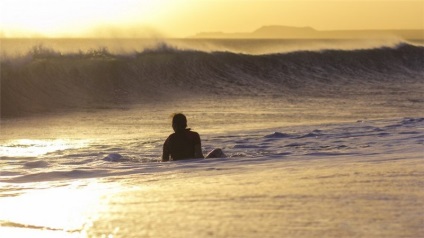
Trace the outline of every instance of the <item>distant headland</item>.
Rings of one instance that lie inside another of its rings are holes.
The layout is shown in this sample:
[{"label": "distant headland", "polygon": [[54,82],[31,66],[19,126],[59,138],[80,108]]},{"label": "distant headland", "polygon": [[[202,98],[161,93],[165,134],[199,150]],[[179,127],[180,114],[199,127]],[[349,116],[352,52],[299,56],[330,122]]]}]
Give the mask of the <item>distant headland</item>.
[{"label": "distant headland", "polygon": [[276,25],[269,26],[264,26],[252,32],[236,33],[212,32],[202,32],[188,38],[217,39],[346,39],[369,38],[392,38],[415,39],[424,39],[424,29],[392,30],[331,30],[323,31],[317,30],[311,27],[296,27]]}]

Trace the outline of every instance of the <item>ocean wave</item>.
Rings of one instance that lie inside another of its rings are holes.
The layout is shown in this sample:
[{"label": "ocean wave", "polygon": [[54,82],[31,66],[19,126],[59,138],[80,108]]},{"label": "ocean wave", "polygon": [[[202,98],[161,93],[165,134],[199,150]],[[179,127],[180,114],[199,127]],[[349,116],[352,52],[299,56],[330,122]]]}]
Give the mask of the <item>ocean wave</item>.
[{"label": "ocean wave", "polygon": [[124,55],[112,54],[105,48],[84,52],[64,54],[41,46],[34,47],[25,57],[1,59],[1,117],[17,116],[28,113],[74,108],[101,108],[110,106],[180,98],[181,94],[193,96],[200,95],[249,96],[323,96],[343,93],[345,88],[358,91],[369,86],[379,87],[388,83],[405,82],[422,82],[424,74],[424,47],[403,43],[393,46],[370,49],[343,50],[299,51],[294,52],[262,55],[252,55],[227,52],[204,52],[192,50],[180,50],[163,44],[156,48]]}]

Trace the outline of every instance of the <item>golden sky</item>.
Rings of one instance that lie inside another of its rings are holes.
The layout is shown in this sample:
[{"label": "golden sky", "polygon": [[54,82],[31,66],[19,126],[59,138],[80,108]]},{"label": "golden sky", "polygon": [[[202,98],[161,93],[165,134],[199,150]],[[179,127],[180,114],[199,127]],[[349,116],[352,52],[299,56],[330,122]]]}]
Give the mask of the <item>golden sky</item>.
[{"label": "golden sky", "polygon": [[219,31],[226,32],[250,32],[264,25],[310,26],[318,30],[359,29],[424,29],[424,0],[407,1],[399,0],[358,0],[354,1],[342,0],[325,1],[321,0],[276,0],[272,1],[262,0],[0,0],[0,29],[2,37],[27,37],[34,36],[57,37],[141,37],[150,36],[173,37],[185,37],[201,32]]}]

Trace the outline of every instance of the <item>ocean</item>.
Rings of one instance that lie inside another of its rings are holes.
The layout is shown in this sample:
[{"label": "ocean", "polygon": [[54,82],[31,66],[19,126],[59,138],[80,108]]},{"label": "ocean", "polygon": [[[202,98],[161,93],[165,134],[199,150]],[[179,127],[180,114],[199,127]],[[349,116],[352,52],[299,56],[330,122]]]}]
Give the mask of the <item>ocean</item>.
[{"label": "ocean", "polygon": [[[396,40],[288,40],[103,39],[1,39],[0,237],[309,237],[424,237],[424,162],[424,42]],[[163,142],[172,131],[170,114],[181,111],[188,117],[188,126],[201,135],[203,154],[215,148],[222,148],[227,158],[160,162]]]}]

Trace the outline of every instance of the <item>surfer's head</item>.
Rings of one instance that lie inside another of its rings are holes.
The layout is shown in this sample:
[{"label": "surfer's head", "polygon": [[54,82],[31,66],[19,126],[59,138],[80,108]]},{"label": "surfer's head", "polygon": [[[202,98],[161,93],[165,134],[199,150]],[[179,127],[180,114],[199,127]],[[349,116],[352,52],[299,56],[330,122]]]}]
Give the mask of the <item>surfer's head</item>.
[{"label": "surfer's head", "polygon": [[187,126],[187,120],[185,115],[181,113],[176,113],[173,115],[172,122],[172,126],[175,132],[185,130]]}]

